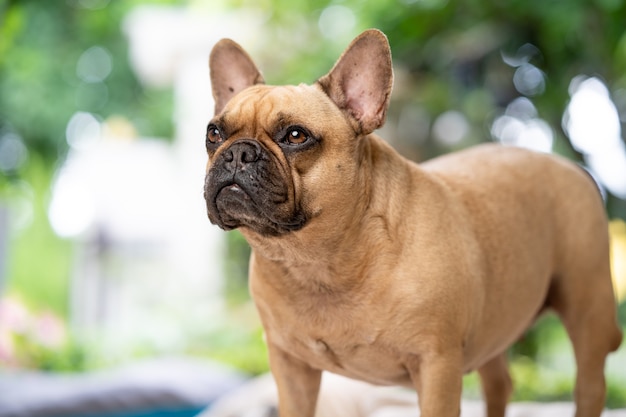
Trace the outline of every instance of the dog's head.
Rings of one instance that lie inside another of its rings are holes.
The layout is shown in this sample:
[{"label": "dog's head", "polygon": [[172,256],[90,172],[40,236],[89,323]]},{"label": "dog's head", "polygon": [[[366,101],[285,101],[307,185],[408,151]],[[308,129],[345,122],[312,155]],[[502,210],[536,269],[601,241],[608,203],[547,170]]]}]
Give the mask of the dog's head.
[{"label": "dog's head", "polygon": [[365,154],[360,138],[369,134],[384,123],[392,85],[391,55],[386,37],[379,30],[369,30],[357,37],[346,50],[329,73],[312,85],[286,86],[266,86],[261,74],[246,52],[235,42],[225,39],[215,44],[209,61],[216,115],[207,126],[206,145],[209,156],[205,181],[205,198],[210,221],[226,230],[242,227],[264,236],[276,236],[302,229],[312,220],[345,205],[347,210],[363,192],[357,188],[360,166]]}]

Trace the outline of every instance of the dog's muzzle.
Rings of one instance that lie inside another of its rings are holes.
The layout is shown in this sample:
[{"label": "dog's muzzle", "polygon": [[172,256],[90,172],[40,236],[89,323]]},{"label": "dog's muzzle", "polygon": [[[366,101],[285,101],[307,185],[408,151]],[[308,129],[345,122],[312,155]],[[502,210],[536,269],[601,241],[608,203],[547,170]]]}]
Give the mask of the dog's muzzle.
[{"label": "dog's muzzle", "polygon": [[239,139],[214,156],[214,160],[205,178],[205,197],[209,219],[224,230],[231,230],[243,226],[265,235],[278,235],[300,229],[305,223],[306,217],[298,208],[294,200],[290,178],[284,174],[277,159],[257,141],[250,139]]}]

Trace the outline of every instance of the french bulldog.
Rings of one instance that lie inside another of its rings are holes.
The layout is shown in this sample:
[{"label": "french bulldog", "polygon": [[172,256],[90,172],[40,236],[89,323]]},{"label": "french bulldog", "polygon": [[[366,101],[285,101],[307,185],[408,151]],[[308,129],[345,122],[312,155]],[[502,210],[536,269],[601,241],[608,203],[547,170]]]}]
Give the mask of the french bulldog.
[{"label": "french bulldog", "polygon": [[208,60],[216,113],[206,131],[207,164],[204,191],[209,220],[225,230],[239,229],[252,247],[248,284],[266,334],[271,369],[278,387],[280,417],[313,417],[323,370],[376,384],[409,386],[416,388],[422,417],[459,416],[463,374],[477,370],[481,380],[488,417],[503,417],[512,389],[506,358],[507,348],[521,337],[543,311],[551,309],[560,317],[573,344],[577,368],[575,395],[577,417],[599,417],[605,403],[605,357],[622,343],[610,273],[607,219],[596,184],[581,168],[560,157],[491,144],[443,156],[418,165],[404,158],[373,132],[384,124],[393,82],[391,51],[385,34],[370,29],[354,39],[330,71],[311,85],[268,86],[248,54],[236,43],[225,38],[215,45]]}]

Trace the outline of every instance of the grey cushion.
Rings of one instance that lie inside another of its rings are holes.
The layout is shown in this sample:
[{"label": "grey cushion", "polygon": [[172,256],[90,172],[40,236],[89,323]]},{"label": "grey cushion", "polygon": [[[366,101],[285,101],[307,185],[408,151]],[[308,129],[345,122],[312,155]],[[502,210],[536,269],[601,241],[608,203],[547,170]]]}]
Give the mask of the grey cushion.
[{"label": "grey cushion", "polygon": [[115,416],[152,413],[162,411],[199,409],[207,406],[218,397],[241,384],[246,379],[243,375],[233,370],[214,363],[196,359],[182,358],[164,358],[139,362],[114,370],[80,374],[13,373],[7,372],[0,373],[0,417],[31,417],[104,415]]}]

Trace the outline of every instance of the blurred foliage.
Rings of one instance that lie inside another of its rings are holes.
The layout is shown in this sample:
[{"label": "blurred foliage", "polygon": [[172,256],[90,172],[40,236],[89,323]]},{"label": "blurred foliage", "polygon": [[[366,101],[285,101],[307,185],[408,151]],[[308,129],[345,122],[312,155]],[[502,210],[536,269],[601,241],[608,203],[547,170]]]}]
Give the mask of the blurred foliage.
[{"label": "blurred foliage", "polygon": [[8,273],[9,279],[5,289],[9,293],[19,293],[26,302],[38,306],[43,306],[63,316],[68,313],[69,301],[69,284],[72,261],[72,242],[62,240],[54,234],[47,219],[46,211],[48,191],[52,177],[49,166],[40,156],[33,155],[22,175],[21,185],[24,189],[19,197],[21,214],[24,218],[19,222],[23,225],[14,225],[17,229],[12,237],[9,255]]},{"label": "blurred foliage", "polygon": [[[8,127],[19,135],[31,151],[54,161],[66,152],[65,127],[70,118],[76,111],[88,111],[105,118],[113,114],[123,114],[132,121],[143,135],[171,138],[173,128],[171,91],[159,91],[142,86],[129,66],[126,40],[121,30],[122,20],[129,10],[144,2],[138,1],[113,2],[91,1],[5,1],[0,4],[0,116],[0,124]],[[111,71],[101,79],[81,79],[77,71],[77,63],[83,53],[93,46],[100,46],[110,55]],[[173,1],[160,1],[164,4],[181,3]]]},{"label": "blurred foliage", "polygon": [[17,355],[16,359],[18,367],[22,369],[36,369],[47,372],[81,372],[91,369],[88,365],[88,359],[90,355],[85,347],[80,343],[74,340],[66,341],[63,345],[56,347],[51,347],[43,345],[21,335],[14,337],[15,348]]},{"label": "blurred foliage", "polygon": [[[7,206],[11,216],[9,234],[0,238],[10,240],[8,255],[0,253],[0,263],[8,256],[7,265],[2,265],[9,278],[8,283],[0,283],[10,294],[19,293],[29,303],[51,309],[61,315],[67,315],[72,244],[57,237],[51,229],[46,214],[50,187],[56,168],[68,150],[65,133],[67,122],[77,111],[90,112],[101,120],[120,113],[129,119],[143,136],[171,138],[173,129],[173,97],[171,89],[159,90],[142,85],[130,67],[127,42],[122,30],[123,17],[131,10],[145,1],[110,2],[101,0],[23,1],[0,0],[0,142],[9,137],[25,148],[17,158],[22,162],[5,170],[0,165],[0,209]],[[110,72],[104,72],[102,79],[85,77],[77,68],[82,55],[94,47],[100,48],[109,60]],[[183,2],[163,0],[150,3],[168,5]]]},{"label": "blurred foliage", "polygon": [[269,363],[266,345],[264,339],[262,328],[258,326],[254,328],[243,326],[229,326],[210,332],[203,337],[197,339],[196,343],[190,348],[189,353],[200,356],[204,356],[244,371],[251,375],[259,375],[269,371]]},{"label": "blurred foliage", "polygon": [[621,324],[625,327],[626,327],[626,301],[625,301],[621,303],[618,308],[618,319]]},{"label": "blurred foliage", "polygon": [[563,329],[561,323],[555,315],[548,315],[539,319],[536,325],[524,334],[524,336],[512,347],[510,352],[513,357],[519,357],[536,358],[542,347],[546,344],[553,344],[558,340],[560,333]]},{"label": "blurred foliage", "polygon": [[76,342],[72,336],[68,334],[65,323],[58,315],[51,311],[37,310],[30,307],[19,297],[11,296],[0,298],[0,366],[4,368],[17,369],[27,368],[48,371],[78,371],[85,370],[87,357],[86,351],[82,345]]},{"label": "blurred foliage", "polygon": [[224,269],[225,277],[225,286],[224,290],[227,301],[232,305],[240,304],[250,300],[248,289],[248,277],[249,259],[251,250],[247,242],[243,236],[239,231],[234,231],[226,234],[227,255],[225,261]]}]

